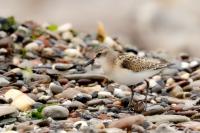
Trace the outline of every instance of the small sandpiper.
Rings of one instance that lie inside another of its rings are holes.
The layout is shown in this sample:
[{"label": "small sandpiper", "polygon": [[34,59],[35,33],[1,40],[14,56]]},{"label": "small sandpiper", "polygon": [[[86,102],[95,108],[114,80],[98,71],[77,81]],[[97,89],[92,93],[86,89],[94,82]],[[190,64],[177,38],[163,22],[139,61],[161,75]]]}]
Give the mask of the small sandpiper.
[{"label": "small sandpiper", "polygon": [[129,53],[120,53],[112,49],[107,47],[104,47],[99,49],[97,53],[95,58],[88,62],[90,63],[96,61],[100,64],[103,69],[105,76],[107,76],[109,80],[111,80],[120,84],[122,84],[126,85],[130,87],[132,92],[131,99],[129,103],[129,106],[133,105],[132,104],[133,97],[134,93],[134,88],[140,83],[144,81],[145,81],[147,85],[147,89],[146,93],[145,102],[147,102],[147,97],[149,85],[147,79],[159,73],[170,64],[167,62],[163,62],[160,60],[151,58],[139,57]]}]

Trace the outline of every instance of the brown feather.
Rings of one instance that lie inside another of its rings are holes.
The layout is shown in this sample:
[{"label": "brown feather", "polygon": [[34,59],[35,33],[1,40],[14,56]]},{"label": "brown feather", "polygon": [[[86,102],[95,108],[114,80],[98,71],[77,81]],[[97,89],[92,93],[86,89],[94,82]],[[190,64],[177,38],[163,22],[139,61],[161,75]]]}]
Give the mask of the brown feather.
[{"label": "brown feather", "polygon": [[166,63],[161,63],[161,61],[154,59],[149,58],[139,57],[129,54],[122,54],[124,55],[120,55],[116,61],[116,63],[118,63],[123,67],[121,68],[132,70],[134,72],[139,72],[152,69],[153,70],[161,69],[168,66],[168,64]]}]

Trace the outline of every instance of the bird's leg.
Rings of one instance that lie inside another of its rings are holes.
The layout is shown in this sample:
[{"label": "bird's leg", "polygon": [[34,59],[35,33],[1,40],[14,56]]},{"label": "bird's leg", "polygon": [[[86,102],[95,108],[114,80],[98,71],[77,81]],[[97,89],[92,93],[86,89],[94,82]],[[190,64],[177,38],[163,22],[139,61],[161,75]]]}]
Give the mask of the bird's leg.
[{"label": "bird's leg", "polygon": [[145,101],[145,106],[144,111],[146,111],[147,105],[147,98],[149,90],[149,83],[146,79],[144,80],[146,84],[146,91],[145,98],[144,103]]},{"label": "bird's leg", "polygon": [[132,107],[132,103],[134,94],[134,89],[136,86],[135,85],[131,85],[130,87],[131,91],[131,98],[129,102],[128,107],[131,108]]}]

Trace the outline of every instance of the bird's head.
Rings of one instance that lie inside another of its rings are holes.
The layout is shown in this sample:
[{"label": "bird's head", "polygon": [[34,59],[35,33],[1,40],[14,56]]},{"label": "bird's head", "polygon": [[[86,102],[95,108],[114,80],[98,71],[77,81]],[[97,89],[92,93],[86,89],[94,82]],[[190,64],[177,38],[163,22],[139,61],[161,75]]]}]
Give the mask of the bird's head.
[{"label": "bird's head", "polygon": [[96,53],[95,57],[89,61],[88,60],[88,64],[87,62],[86,65],[93,64],[96,59],[100,61],[101,60],[103,59],[104,61],[106,59],[108,61],[112,61],[117,57],[118,53],[118,52],[113,50],[112,48],[105,46],[99,46],[99,47],[95,49],[95,53]]}]

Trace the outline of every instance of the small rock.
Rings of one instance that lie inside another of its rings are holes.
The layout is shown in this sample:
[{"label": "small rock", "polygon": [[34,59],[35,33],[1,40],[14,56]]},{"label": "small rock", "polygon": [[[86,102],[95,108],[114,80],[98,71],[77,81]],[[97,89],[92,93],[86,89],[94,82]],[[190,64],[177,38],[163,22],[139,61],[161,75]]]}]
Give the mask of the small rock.
[{"label": "small rock", "polygon": [[74,97],[74,99],[83,103],[85,103],[93,98],[92,97],[92,96],[88,94],[84,93],[80,93]]},{"label": "small rock", "polygon": [[196,121],[190,121],[188,122],[179,123],[175,126],[182,127],[183,127],[197,131],[200,131],[200,122]]},{"label": "small rock", "polygon": [[55,51],[51,48],[43,48],[42,51],[41,56],[44,57],[48,57],[49,58],[54,56],[55,55]]},{"label": "small rock", "polygon": [[12,99],[12,101],[11,105],[16,107],[20,110],[22,111],[26,111],[30,109],[35,102],[33,99],[32,99],[27,95],[18,90],[14,89],[11,89],[4,94],[6,95],[4,95],[7,100]]},{"label": "small rock", "polygon": [[189,65],[191,68],[194,68],[200,65],[198,61],[191,61]]},{"label": "small rock", "polygon": [[80,53],[81,52],[76,49],[73,49],[69,48],[71,49],[66,49],[64,52],[66,56],[73,57],[81,57],[83,55]]},{"label": "small rock", "polygon": [[53,94],[57,94],[63,92],[64,88],[63,87],[56,84],[52,82],[51,82],[49,86],[49,88]]},{"label": "small rock", "polygon": [[72,30],[72,24],[71,23],[68,23],[64,24],[58,27],[58,32],[62,32],[69,31],[71,28]]},{"label": "small rock", "polygon": [[96,86],[88,87],[81,87],[78,89],[82,92],[92,95],[92,93],[97,92],[98,92],[103,89],[102,88],[100,85],[94,85]]},{"label": "small rock", "polygon": [[51,105],[53,106],[48,106],[43,109],[42,114],[46,117],[50,117],[54,119],[66,119],[68,117],[69,113],[68,109],[65,108],[61,106],[55,105]]},{"label": "small rock", "polygon": [[67,40],[72,40],[74,36],[73,35],[71,32],[67,31],[65,32],[63,32],[62,35],[62,39]]},{"label": "small rock", "polygon": [[151,115],[160,114],[164,112],[165,110],[165,108],[160,105],[152,105],[154,106],[147,107],[147,109],[145,113],[143,114],[146,115]]},{"label": "small rock", "polygon": [[103,129],[102,131],[108,133],[126,133],[128,132],[121,130],[123,129],[115,128],[105,128],[107,129]]},{"label": "small rock", "polygon": [[82,130],[88,128],[88,125],[86,121],[78,121],[74,123],[73,126],[74,127],[79,130]]},{"label": "small rock", "polygon": [[114,93],[114,97],[115,96],[119,98],[124,98],[128,96],[130,96],[130,91],[124,91],[120,89],[116,88],[114,91],[113,95]]},{"label": "small rock", "polygon": [[65,90],[61,93],[56,95],[55,97],[57,98],[61,98],[72,99],[77,95],[82,92],[79,91],[75,88],[69,88]]},{"label": "small rock", "polygon": [[184,72],[186,73],[184,73],[179,76],[183,79],[189,79],[190,75],[191,74]]},{"label": "small rock", "polygon": [[5,118],[0,120],[0,126],[3,127],[4,125],[8,125],[16,122],[17,120],[17,118],[11,118],[13,117],[9,118]]},{"label": "small rock", "polygon": [[181,62],[181,68],[184,69],[188,69],[189,67],[189,63],[187,62]]},{"label": "small rock", "polygon": [[57,63],[53,65],[52,68],[57,70],[60,71],[65,71],[72,67],[74,65],[72,64],[67,64]]},{"label": "small rock", "polygon": [[139,125],[143,124],[145,119],[143,115],[137,115],[133,116],[130,116],[123,118],[120,119],[112,122],[109,126],[109,128],[115,128],[126,129],[130,130],[132,127],[132,125]]},{"label": "small rock", "polygon": [[169,126],[170,125],[164,124],[159,125],[156,129],[155,132],[156,133],[182,133],[178,131],[174,128]]},{"label": "small rock", "polygon": [[190,121],[190,118],[186,117],[187,116],[175,115],[155,115],[153,116],[146,116],[146,120],[152,122],[161,122],[159,123],[164,122],[185,122]]},{"label": "small rock", "polygon": [[158,84],[156,85],[151,88],[152,92],[157,93],[161,93],[161,92],[163,88],[163,87]]},{"label": "small rock", "polygon": [[93,99],[87,102],[88,107],[89,106],[97,105],[104,104],[104,103],[103,99]]},{"label": "small rock", "polygon": [[25,46],[26,51],[27,50],[32,51],[38,51],[39,49],[39,44],[36,42],[32,42],[28,44]]},{"label": "small rock", "polygon": [[150,79],[149,82],[149,87],[151,88],[157,85],[157,84],[156,80],[152,79]]},{"label": "small rock", "polygon": [[101,91],[98,93],[98,97],[103,98],[109,97],[113,97],[113,95],[109,92],[105,91]]},{"label": "small rock", "polygon": [[67,103],[63,103],[64,106],[67,107],[70,112],[72,111],[70,110],[82,109],[86,107],[86,105],[78,101],[74,101]]},{"label": "small rock", "polygon": [[2,77],[0,77],[0,86],[6,86],[10,84],[10,82],[6,79]]},{"label": "small rock", "polygon": [[17,112],[17,109],[15,107],[8,105],[0,105],[0,117],[3,116],[15,113]]}]

